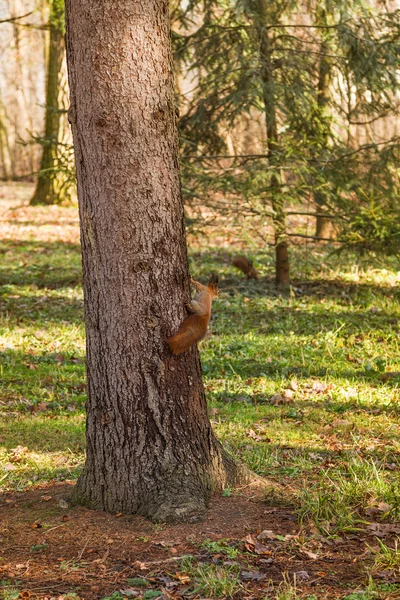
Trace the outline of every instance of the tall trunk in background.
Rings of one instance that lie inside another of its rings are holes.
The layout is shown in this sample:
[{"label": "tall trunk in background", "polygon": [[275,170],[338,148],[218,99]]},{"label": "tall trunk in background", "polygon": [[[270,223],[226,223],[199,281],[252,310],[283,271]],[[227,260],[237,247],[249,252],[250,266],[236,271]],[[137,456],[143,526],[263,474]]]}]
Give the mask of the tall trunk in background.
[{"label": "tall trunk in background", "polygon": [[155,520],[186,521],[203,515],[212,492],[234,483],[239,475],[237,466],[222,450],[213,434],[208,417],[197,347],[179,356],[172,356],[165,341],[177,330],[185,315],[184,305],[189,299],[188,264],[179,176],[177,132],[174,107],[168,0],[133,0],[118,3],[118,11],[113,0],[66,0],[67,52],[71,98],[70,114],[76,157],[80,217],[87,344],[87,455],[85,467],[73,494],[75,502],[112,512],[139,513]]},{"label": "tall trunk in background", "polygon": [[0,97],[0,162],[2,170],[2,173],[0,173],[0,177],[6,180],[15,178],[15,174],[13,162],[11,159],[11,156],[8,138],[8,133],[7,128],[5,124],[5,114],[4,105]]},{"label": "tall trunk in background", "polygon": [[271,200],[273,212],[273,219],[275,239],[276,268],[276,285],[284,286],[289,285],[290,279],[288,245],[286,233],[286,218],[284,210],[284,203],[281,191],[281,175],[279,170],[280,154],[279,138],[277,128],[277,120],[273,68],[268,30],[268,9],[270,5],[269,0],[258,0],[255,4],[256,8],[253,14],[253,19],[259,42],[260,63],[262,87],[266,121],[267,139],[267,151],[269,166],[273,169],[270,179]]},{"label": "tall trunk in background", "polygon": [[63,131],[63,123],[67,121],[61,117],[64,107],[61,100],[62,95],[66,95],[65,87],[62,83],[65,78],[65,71],[63,75],[63,63],[65,65],[64,20],[64,5],[62,0],[51,0],[49,25],[50,34],[47,72],[45,130],[43,143],[43,151],[36,189],[30,203],[34,205],[45,204],[57,204],[70,198],[70,186],[64,184],[65,175],[63,171],[62,159],[63,149],[62,143]]},{"label": "tall trunk in background", "polygon": [[[13,35],[15,68],[13,75],[15,94],[15,102],[18,108],[14,118],[14,127],[17,140],[23,139],[27,131],[33,131],[32,113],[30,104],[31,98],[29,92],[29,67],[26,62],[26,54],[22,51],[25,39],[25,33],[18,20],[11,22]],[[14,143],[12,162],[14,174],[22,169],[29,174],[33,173],[35,162],[35,150],[32,144],[23,145],[19,143]],[[8,2],[11,17],[14,18],[24,13],[26,6],[25,2],[18,0],[13,0]]]},{"label": "tall trunk in background", "polygon": [[[317,100],[321,124],[322,146],[322,154],[318,158],[323,158],[327,153],[330,130],[330,115],[328,114],[329,108],[331,79],[332,77],[332,69],[329,57],[330,51],[328,38],[329,34],[329,30],[321,32],[324,38],[320,45],[320,58],[317,89],[318,93]],[[314,199],[316,206],[317,215],[316,220],[316,237],[325,238],[334,237],[332,222],[322,213],[327,212],[325,194],[317,189],[314,194]],[[327,25],[327,14],[324,6],[322,4],[317,11],[317,24],[322,25]]]}]

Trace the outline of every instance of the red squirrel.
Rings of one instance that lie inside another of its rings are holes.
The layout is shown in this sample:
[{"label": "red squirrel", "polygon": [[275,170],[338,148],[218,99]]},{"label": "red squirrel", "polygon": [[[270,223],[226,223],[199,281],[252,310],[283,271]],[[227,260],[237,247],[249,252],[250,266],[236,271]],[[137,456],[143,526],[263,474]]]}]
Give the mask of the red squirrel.
[{"label": "red squirrel", "polygon": [[232,264],[241,271],[246,274],[248,279],[259,279],[259,272],[253,267],[253,263],[244,256],[238,255],[233,260]]},{"label": "red squirrel", "polygon": [[211,313],[212,298],[219,296],[218,283],[218,276],[212,276],[206,286],[191,279],[191,283],[196,289],[196,293],[194,299],[188,304],[185,305],[191,314],[184,321],[175,335],[166,341],[174,355],[183,353],[197,342],[203,339],[206,335]]}]

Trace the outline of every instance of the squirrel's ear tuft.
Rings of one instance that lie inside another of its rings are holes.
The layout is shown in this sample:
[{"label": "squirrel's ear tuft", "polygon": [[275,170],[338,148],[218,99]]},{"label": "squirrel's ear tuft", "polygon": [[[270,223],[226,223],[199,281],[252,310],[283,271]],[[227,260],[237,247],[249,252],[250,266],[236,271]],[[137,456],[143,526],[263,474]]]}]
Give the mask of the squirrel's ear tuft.
[{"label": "squirrel's ear tuft", "polygon": [[209,280],[208,285],[209,289],[211,289],[215,297],[218,297],[219,293],[218,285],[218,281],[219,279],[217,274],[212,274]]}]

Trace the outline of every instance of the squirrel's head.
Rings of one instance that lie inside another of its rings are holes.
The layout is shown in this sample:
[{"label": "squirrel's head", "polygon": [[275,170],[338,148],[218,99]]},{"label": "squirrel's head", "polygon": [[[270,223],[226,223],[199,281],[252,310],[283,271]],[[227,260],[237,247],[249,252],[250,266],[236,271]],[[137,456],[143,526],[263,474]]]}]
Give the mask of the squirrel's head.
[{"label": "squirrel's head", "polygon": [[210,278],[207,286],[211,293],[213,297],[217,297],[219,296],[218,279],[218,275],[214,274],[210,277]]}]

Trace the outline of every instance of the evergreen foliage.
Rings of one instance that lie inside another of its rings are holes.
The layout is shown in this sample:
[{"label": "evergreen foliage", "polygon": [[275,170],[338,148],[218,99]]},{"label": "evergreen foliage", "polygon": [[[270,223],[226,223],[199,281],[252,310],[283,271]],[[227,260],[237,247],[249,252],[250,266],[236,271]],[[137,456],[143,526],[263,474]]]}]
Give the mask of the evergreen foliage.
[{"label": "evergreen foliage", "polygon": [[[186,201],[192,214],[200,203],[218,204],[221,211],[263,215],[274,219],[280,207],[312,201],[316,204],[316,212],[324,211],[337,217],[334,222],[338,240],[360,249],[396,252],[400,229],[400,221],[394,218],[400,211],[398,171],[399,138],[386,130],[398,120],[400,79],[397,71],[400,50],[399,11],[378,10],[370,4],[360,1],[318,0],[308,3],[256,0],[189,0],[173,11],[175,32],[173,36],[176,60],[192,78],[191,90],[180,96],[183,187]],[[242,125],[255,120],[264,125],[251,150],[232,144],[229,140]],[[277,121],[276,132],[265,134],[273,118]]]}]

